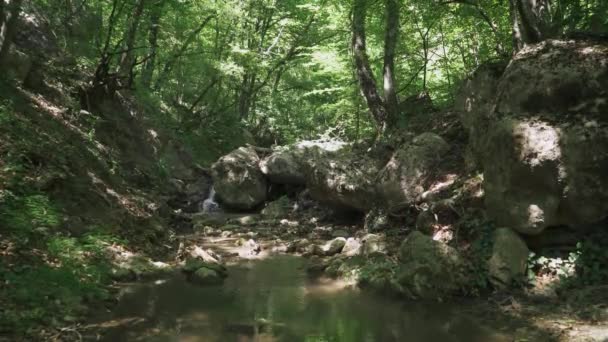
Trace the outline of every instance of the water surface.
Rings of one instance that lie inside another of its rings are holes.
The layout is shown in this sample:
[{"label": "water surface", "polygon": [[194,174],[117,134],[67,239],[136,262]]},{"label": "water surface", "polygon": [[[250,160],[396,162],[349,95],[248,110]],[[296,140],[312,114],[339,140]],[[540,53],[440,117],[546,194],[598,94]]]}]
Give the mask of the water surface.
[{"label": "water surface", "polygon": [[257,261],[229,268],[229,276],[222,287],[201,287],[188,283],[182,276],[149,284],[141,284],[126,288],[113,315],[113,323],[105,322],[109,326],[114,326],[101,340],[108,341],[173,341],[187,342],[202,341],[261,341],[310,342],[443,341],[501,341],[500,335],[468,318],[453,305],[418,303],[408,303],[381,297],[353,289],[345,289],[336,284],[309,279],[306,275],[304,259],[286,256]]}]

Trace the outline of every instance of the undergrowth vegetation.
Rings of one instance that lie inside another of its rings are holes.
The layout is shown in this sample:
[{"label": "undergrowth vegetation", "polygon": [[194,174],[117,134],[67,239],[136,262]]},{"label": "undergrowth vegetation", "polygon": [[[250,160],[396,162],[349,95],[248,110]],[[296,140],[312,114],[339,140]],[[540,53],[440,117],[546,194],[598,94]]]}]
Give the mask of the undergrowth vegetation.
[{"label": "undergrowth vegetation", "polygon": [[608,271],[605,266],[608,262],[608,252],[605,247],[608,242],[608,236],[603,233],[595,233],[578,242],[574,250],[566,253],[557,251],[541,254],[531,253],[528,263],[528,280],[533,283],[538,276],[545,275],[556,278],[559,282],[559,289],[572,288],[584,286],[596,286],[608,283]]},{"label": "undergrowth vegetation", "polygon": [[0,262],[0,296],[2,303],[0,318],[0,331],[25,332],[29,328],[44,324],[49,324],[57,326],[73,321],[86,310],[83,306],[84,301],[104,300],[108,297],[106,286],[109,281],[110,262],[105,252],[106,246],[119,240],[111,234],[101,234],[101,228],[91,229],[94,233],[78,237],[70,237],[58,230],[63,217],[47,196],[41,193],[19,194],[4,191],[0,199],[0,227],[4,227],[0,234],[0,245],[2,249],[2,258]]},{"label": "undergrowth vegetation", "polygon": [[[9,85],[2,83],[2,92],[11,95],[0,104],[0,335],[4,333],[22,335],[35,334],[37,326],[63,327],[73,323],[86,312],[85,304],[98,303],[109,298],[108,286],[111,280],[111,257],[106,248],[115,244],[127,246],[146,234],[134,234],[135,238],[130,241],[121,237],[130,235],[128,229],[113,226],[122,216],[110,217],[112,211],[104,211],[94,186],[89,181],[73,177],[93,170],[106,178],[119,171],[117,162],[111,158],[112,154],[101,154],[94,129],[82,136],[70,132],[62,123],[28,102]],[[106,216],[107,223],[99,225],[85,216],[89,200],[94,204],[90,207]],[[78,207],[82,208],[80,213],[74,210]]]}]

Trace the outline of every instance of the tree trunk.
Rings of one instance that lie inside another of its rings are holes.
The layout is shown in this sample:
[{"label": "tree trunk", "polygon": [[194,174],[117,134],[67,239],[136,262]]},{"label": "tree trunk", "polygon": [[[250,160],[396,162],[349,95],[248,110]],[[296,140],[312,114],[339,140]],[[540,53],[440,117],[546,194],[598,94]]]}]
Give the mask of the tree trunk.
[{"label": "tree trunk", "polygon": [[144,6],[145,0],[137,0],[136,4],[131,17],[128,22],[128,26],[124,38],[124,49],[120,57],[119,68],[119,73],[124,76],[130,76],[134,62],[134,47],[136,39],[136,36],[142,13],[143,13]]},{"label": "tree trunk", "polygon": [[21,10],[22,0],[11,0],[8,4],[4,4],[4,0],[0,0],[2,7],[0,7],[0,66],[4,64],[5,59],[8,54],[18,17]]},{"label": "tree trunk", "polygon": [[394,62],[395,56],[395,52],[398,40],[399,28],[399,5],[398,0],[385,0],[386,20],[384,54],[384,66],[383,70],[384,92],[384,99],[386,107],[387,119],[391,125],[394,125],[398,116],[398,102],[395,77],[395,66]]},{"label": "tree trunk", "polygon": [[247,120],[249,116],[254,90],[256,79],[255,75],[244,74],[238,99],[238,108],[239,118],[242,120]]},{"label": "tree trunk", "polygon": [[147,89],[151,87],[151,82],[156,65],[156,59],[158,44],[158,37],[160,26],[160,20],[165,0],[160,0],[155,3],[150,16],[150,26],[148,34],[149,52],[149,56],[143,68],[141,79],[142,86]]},{"label": "tree trunk", "polygon": [[527,44],[532,44],[537,43],[552,37],[553,29],[551,21],[551,0],[510,0],[510,6],[513,36],[514,51],[517,51]]},{"label": "tree trunk", "polygon": [[4,21],[4,10],[5,4],[4,0],[2,1],[0,1],[0,28],[3,25]]},{"label": "tree trunk", "polygon": [[366,100],[369,109],[375,122],[380,135],[387,129],[387,114],[384,105],[383,100],[378,93],[375,79],[368,58],[366,51],[366,37],[365,28],[366,8],[367,0],[354,0],[352,27],[352,49],[354,57],[356,69],[361,91]]},{"label": "tree trunk", "polygon": [[[445,38],[443,27],[443,24],[440,23],[439,30],[440,30],[440,34],[442,47],[444,67],[446,71],[446,75],[449,89],[452,89],[452,84],[450,66],[450,62],[446,47]],[[450,97],[453,103],[454,99],[454,93],[450,91]]]}]

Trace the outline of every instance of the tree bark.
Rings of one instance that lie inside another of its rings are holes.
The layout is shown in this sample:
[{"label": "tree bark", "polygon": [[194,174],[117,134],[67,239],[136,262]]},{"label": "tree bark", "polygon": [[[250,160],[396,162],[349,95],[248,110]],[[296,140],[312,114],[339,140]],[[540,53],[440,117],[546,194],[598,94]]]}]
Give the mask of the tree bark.
[{"label": "tree bark", "polygon": [[384,102],[378,93],[376,82],[369,61],[366,50],[366,37],[365,26],[366,10],[367,0],[354,0],[352,27],[352,49],[354,57],[357,76],[360,85],[360,89],[366,100],[369,109],[375,122],[379,133],[381,134],[385,132],[387,127],[387,113],[384,106]]},{"label": "tree bark", "polygon": [[5,4],[4,0],[2,1],[0,1],[0,28],[3,25],[4,21],[4,10]]},{"label": "tree bark", "polygon": [[130,76],[134,62],[134,47],[137,33],[141,17],[144,7],[145,0],[137,0],[131,17],[128,22],[128,26],[124,38],[124,49],[120,57],[119,68],[119,74],[125,76]]},{"label": "tree bark", "polygon": [[395,65],[394,61],[395,57],[395,52],[398,40],[399,28],[399,5],[398,0],[385,0],[386,22],[385,34],[384,55],[383,82],[384,80],[384,98],[386,114],[390,125],[394,124],[398,116],[398,102],[396,86]]},{"label": "tree bark", "polygon": [[238,101],[238,109],[239,117],[242,121],[248,119],[250,113],[251,105],[256,78],[255,74],[249,75],[250,74],[245,74],[242,81]]},{"label": "tree bark", "polygon": [[11,0],[8,4],[4,4],[4,0],[0,0],[3,5],[0,9],[0,66],[4,64],[5,59],[8,54],[17,22],[22,4],[22,0]]},{"label": "tree bark", "polygon": [[165,0],[159,0],[154,5],[150,17],[150,26],[148,34],[149,51],[148,53],[149,57],[143,67],[141,79],[142,86],[147,89],[150,88],[153,75],[156,65],[156,58],[158,46],[158,38],[160,27],[160,20],[162,13]]},{"label": "tree bark", "polygon": [[510,6],[513,36],[514,51],[517,51],[527,44],[532,44],[537,43],[552,37],[553,33],[553,29],[551,21],[551,0],[510,0]]}]

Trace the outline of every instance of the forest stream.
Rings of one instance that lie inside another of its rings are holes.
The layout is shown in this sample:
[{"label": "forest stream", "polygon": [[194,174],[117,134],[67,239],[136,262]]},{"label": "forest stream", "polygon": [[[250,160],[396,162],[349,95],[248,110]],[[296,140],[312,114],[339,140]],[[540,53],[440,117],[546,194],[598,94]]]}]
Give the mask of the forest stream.
[{"label": "forest stream", "polygon": [[90,342],[94,341],[257,342],[608,342],[608,0],[0,0],[0,342]]},{"label": "forest stream", "polygon": [[263,260],[247,261],[228,268],[229,275],[223,286],[201,287],[186,281],[184,277],[177,276],[142,284],[131,284],[122,289],[118,304],[112,315],[113,319],[105,321],[99,325],[109,327],[102,341],[361,341],[507,341],[505,336],[462,313],[462,309],[449,304],[396,301],[344,286],[340,282],[308,277],[306,273],[306,259],[292,256],[274,256]]}]

